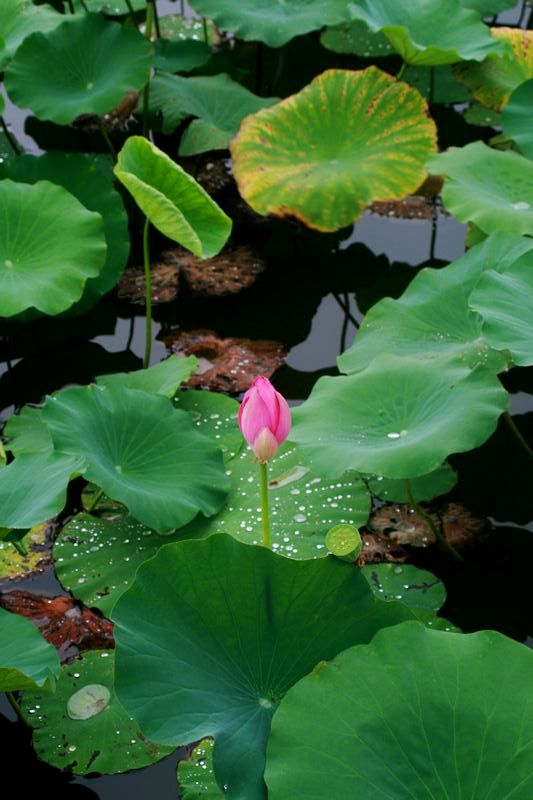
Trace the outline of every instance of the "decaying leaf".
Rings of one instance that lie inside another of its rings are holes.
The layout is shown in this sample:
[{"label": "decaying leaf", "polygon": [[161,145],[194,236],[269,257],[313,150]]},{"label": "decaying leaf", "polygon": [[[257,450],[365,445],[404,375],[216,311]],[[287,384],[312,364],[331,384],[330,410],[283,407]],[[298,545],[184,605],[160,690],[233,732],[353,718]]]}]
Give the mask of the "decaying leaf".
[{"label": "decaying leaf", "polygon": [[[151,264],[152,304],[167,303],[175,300],[179,291],[179,270],[176,264],[169,264],[162,261]],[[128,300],[134,303],[145,303],[146,289],[144,269],[140,267],[128,267],[124,272],[118,287],[118,295],[120,299]]]},{"label": "decaying leaf", "polygon": [[252,286],[265,269],[264,261],[247,246],[224,249],[219,255],[206,259],[199,259],[192,254],[180,248],[169,250],[161,254],[161,261],[167,264],[174,263],[180,270],[193,294],[203,296],[225,296],[237,293]]},{"label": "decaying leaf", "polygon": [[[408,504],[394,504],[383,506],[375,511],[369,521],[369,528],[375,534],[387,538],[396,544],[418,547],[426,547],[436,542],[436,538],[427,521],[422,517]],[[457,550],[463,550],[476,542],[481,536],[489,531],[489,524],[486,519],[477,515],[459,503],[449,502],[428,513],[435,525],[439,527],[450,544]]]}]

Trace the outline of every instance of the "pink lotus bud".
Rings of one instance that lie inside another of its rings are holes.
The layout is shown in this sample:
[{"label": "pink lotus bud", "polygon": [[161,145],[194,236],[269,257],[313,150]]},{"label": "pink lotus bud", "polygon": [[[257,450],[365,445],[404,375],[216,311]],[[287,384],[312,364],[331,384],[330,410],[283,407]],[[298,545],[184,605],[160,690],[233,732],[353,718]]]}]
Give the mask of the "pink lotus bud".
[{"label": "pink lotus bud", "polygon": [[273,457],[279,446],[286,439],[291,426],[291,420],[290,409],[284,397],[276,391],[268,379],[263,375],[254,380],[251,386],[245,394],[239,410],[238,419],[240,429],[244,437],[250,445],[260,463],[264,463]]}]

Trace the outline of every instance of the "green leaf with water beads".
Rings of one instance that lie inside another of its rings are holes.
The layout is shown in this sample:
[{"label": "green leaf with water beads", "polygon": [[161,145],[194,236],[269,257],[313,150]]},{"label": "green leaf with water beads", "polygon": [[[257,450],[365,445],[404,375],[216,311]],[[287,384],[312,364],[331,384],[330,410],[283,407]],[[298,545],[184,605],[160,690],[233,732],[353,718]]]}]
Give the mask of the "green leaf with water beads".
[{"label": "green leaf with water beads", "polygon": [[140,564],[154,556],[163,545],[183,538],[181,530],[163,537],[127,514],[116,514],[110,519],[100,518],[81,512],[68,522],[55,541],[53,550],[56,574],[63,587],[83,602],[86,606],[99,608],[105,615],[109,615],[117,601],[130,585]]},{"label": "green leaf with water beads", "polygon": [[332,559],[299,561],[283,558],[263,547],[245,545],[223,534],[201,541],[170,544],[138,569],[134,584],[118,602],[113,613],[117,649],[115,683],[117,695],[146,736],[171,746],[208,736],[215,737],[214,766],[219,785],[227,784],[227,797],[259,800],[265,796],[262,778],[265,747],[272,716],[287,689],[317,664],[353,643],[369,641],[378,629],[412,616],[403,605],[377,601],[366,580],[354,566]]},{"label": "green leaf with water beads", "polygon": [[447,210],[462,222],[472,222],[486,233],[504,232],[517,235],[533,235],[533,162],[512,151],[497,151],[480,142],[475,142],[460,148],[454,148],[428,159],[427,165],[432,173],[446,177],[442,197]]},{"label": "green leaf with water beads", "polygon": [[421,65],[440,65],[465,60],[482,61],[489,53],[504,52],[505,48],[501,43],[494,40],[476,12],[462,7],[460,0],[434,0],[430,4],[425,0],[412,0],[407,4],[401,5],[395,0],[356,0],[349,5],[352,18],[364,21],[373,32],[385,34],[406,63]]},{"label": "green leaf with water beads", "polygon": [[96,377],[96,384],[103,386],[119,386],[130,389],[137,389],[148,393],[162,395],[169,398],[174,396],[180,384],[188,380],[198,367],[198,360],[193,356],[185,357],[172,354],[170,357],[148,368],[126,373],[117,373]]},{"label": "green leaf with water beads", "polygon": [[190,123],[180,141],[179,154],[183,156],[196,154],[215,149],[227,149],[231,140],[235,135],[243,118],[277,102],[277,98],[262,98],[254,94],[225,74],[187,78],[175,75],[159,74],[154,79],[151,86],[150,109],[163,112],[163,132],[171,133],[182,121],[191,116],[197,118]]},{"label": "green leaf with water beads", "polygon": [[320,42],[325,48],[341,54],[354,54],[366,58],[372,58],[386,56],[394,53],[394,49],[385,35],[380,33],[373,33],[363,21],[357,20],[336,26],[327,28],[320,35]]},{"label": "green leaf with water beads", "polygon": [[179,762],[177,774],[180,791],[179,796],[180,800],[218,800],[224,797],[224,792],[217,786],[213,768],[213,748],[214,744],[212,739],[207,738],[201,741],[192,751],[188,759]]},{"label": "green leaf with water beads", "polygon": [[133,136],[128,138],[120,153],[114,171],[117,177],[126,187],[150,222],[165,235],[182,245],[198,257],[207,258],[217,254],[225,244],[230,234],[232,222],[229,218],[194,179],[164,153],[142,136]]},{"label": "green leaf with water beads", "polygon": [[31,185],[5,180],[0,182],[0,211],[3,233],[0,245],[0,315],[10,317],[32,307],[52,316],[64,311],[81,297],[87,279],[98,275],[106,258],[106,246],[101,215],[86,210],[76,198],[63,188],[44,181]]},{"label": "green leaf with water beads", "polygon": [[113,688],[114,656],[113,651],[94,651],[85,654],[72,663],[63,666],[54,695],[47,696],[34,692],[24,693],[22,710],[27,721],[33,728],[33,745],[40,759],[60,769],[67,769],[78,775],[95,773],[114,774],[150,765],[168,755],[173,748],[157,745],[145,739],[136,724],[119,703]]},{"label": "green leaf with water beads", "polygon": [[187,412],[200,432],[215,440],[216,444],[222,451],[225,463],[238,456],[244,445],[244,440],[237,423],[239,404],[236,400],[224,394],[202,390],[189,390],[178,390],[173,400],[175,407]]},{"label": "green leaf with water beads", "polygon": [[350,224],[361,215],[371,201],[383,199],[398,199],[415,190],[426,177],[424,161],[435,148],[435,126],[427,114],[427,105],[418,92],[374,67],[362,71],[328,70],[316,78],[300,92],[245,119],[231,146],[234,172],[242,196],[259,213],[296,217],[307,225],[322,231],[333,231]]},{"label": "green leaf with water beads", "polygon": [[[347,523],[359,527],[367,522],[370,511],[370,497],[366,486],[354,472],[347,473],[334,480],[324,480],[293,445],[283,444],[268,465],[270,522],[272,546],[277,553],[296,559],[307,559],[327,556],[325,537],[330,528],[336,524]],[[243,542],[257,544],[261,542],[261,511],[260,488],[257,476],[257,465],[250,450],[246,448],[235,458],[227,463],[231,486],[225,505],[213,519],[197,518],[186,528],[181,531],[184,537],[206,536],[215,533],[228,533]]]},{"label": "green leaf with water beads", "polygon": [[43,411],[43,419],[49,428],[57,451],[73,455],[82,455],[85,461],[84,472],[87,479],[95,482],[112,498],[124,503],[135,517],[150,527],[162,531],[180,527],[190,521],[200,511],[209,516],[219,510],[230,484],[224,473],[221,454],[214,444],[195,430],[190,417],[184,412],[176,410],[167,398],[112,384],[106,386],[95,385],[67,390],[47,398]]},{"label": "green leaf with water beads", "polygon": [[[415,502],[427,501],[448,493],[457,484],[457,472],[448,464],[443,464],[429,474],[417,477],[410,481],[410,488]],[[381,500],[394,503],[405,503],[410,502],[405,481],[385,478],[378,476],[366,476],[366,482],[371,492]]]},{"label": "green leaf with water beads", "polygon": [[111,290],[116,284],[127,262],[130,246],[128,227],[128,219],[121,196],[113,187],[111,180],[103,174],[96,159],[80,154],[69,154],[58,151],[53,151],[38,157],[27,155],[20,156],[10,162],[6,171],[6,176],[16,181],[33,184],[41,180],[46,180],[61,186],[77,198],[84,207],[102,216],[107,250],[106,260],[98,275],[88,279],[81,299],[68,313],[80,313],[94,305],[102,295]]},{"label": "green leaf with water beads", "polygon": [[146,0],[118,0],[83,0],[83,6],[81,0],[72,0],[74,8],[80,12],[90,11],[95,13],[102,12],[108,16],[124,16],[129,14],[128,1],[134,11],[146,11]]},{"label": "green leaf with water beads", "polygon": [[[505,797],[528,800],[533,794],[533,705],[529,692],[533,662],[533,652],[523,645],[494,632],[484,631],[467,635],[431,630],[416,623],[406,623],[379,632],[369,645],[353,647],[340,654],[331,664],[322,664],[289,691],[273,719],[265,772],[269,800],[290,798],[347,798],[357,796],[358,800],[431,798],[500,800]],[[305,743],[299,747],[303,730]]]},{"label": "green leaf with water beads", "polygon": [[203,16],[213,20],[219,28],[230,31],[240,39],[264,42],[271,47],[280,47],[295,37],[321,28],[325,25],[331,25],[348,20],[350,16],[350,10],[345,0],[263,0],[225,0],[224,4],[216,0],[193,0],[193,8]]},{"label": "green leaf with water beads", "polygon": [[53,690],[60,668],[59,659],[54,647],[48,644],[34,625],[28,620],[23,617],[9,612],[0,607],[0,692],[10,692],[29,689],[41,689],[47,691]]},{"label": "green leaf with water beads", "polygon": [[470,250],[458,260],[444,269],[425,269],[416,275],[399,299],[383,298],[365,316],[353,345],[338,358],[339,370],[352,373],[368,367],[375,358],[386,352],[400,356],[410,356],[421,359],[430,360],[456,355],[472,366],[479,363],[500,372],[505,366],[505,359],[490,349],[483,336],[481,317],[470,310],[469,299],[471,292],[485,269],[505,269],[533,248],[533,241],[527,238],[495,233],[488,239]]},{"label": "green leaf with water beads", "polygon": [[519,366],[533,366],[533,331],[531,323],[531,298],[533,290],[533,272],[531,259],[526,257],[519,260],[503,271],[487,270],[481,277],[470,297],[470,305],[483,319],[483,334],[491,346],[502,350],[506,349],[510,352],[514,363]]},{"label": "green leaf with water beads", "polygon": [[436,613],[444,605],[446,598],[446,591],[443,582],[432,573],[409,564],[380,563],[363,566],[363,573],[377,596],[384,600],[400,600],[412,609]]},{"label": "green leaf with water beads", "polygon": [[150,43],[137,31],[107,20],[102,15],[85,14],[78,19],[68,20],[49,33],[34,33],[23,42],[6,72],[5,81],[8,94],[15,104],[23,108],[30,108],[39,119],[51,121],[61,125],[69,124],[79,115],[87,113],[102,115],[112,110],[128,91],[140,91],[149,79],[152,56]]},{"label": "green leaf with water beads", "polygon": [[529,159],[533,159],[533,133],[531,123],[531,109],[533,105],[533,78],[522,83],[512,94],[503,112],[502,121],[504,134],[513,140],[523,154]]},{"label": "green leaf with water beads", "polygon": [[475,103],[466,109],[463,115],[465,120],[468,124],[483,127],[501,127],[501,113],[477,103]]},{"label": "green leaf with water beads", "polygon": [[434,471],[451,453],[467,451],[483,443],[495,429],[499,415],[507,409],[508,397],[493,371],[479,366],[471,370],[456,358],[440,359],[432,365],[419,359],[384,354],[375,359],[366,369],[353,375],[319,379],[307,401],[293,412],[292,440],[300,446],[303,458],[324,476],[335,477],[350,469],[392,478],[413,478]]},{"label": "green leaf with water beads", "polygon": [[65,21],[65,17],[56,11],[48,5],[35,6],[31,0],[2,0],[0,7],[0,68],[3,70],[9,60],[14,54],[23,41],[31,34],[37,31],[45,33],[54,29],[60,24]]}]

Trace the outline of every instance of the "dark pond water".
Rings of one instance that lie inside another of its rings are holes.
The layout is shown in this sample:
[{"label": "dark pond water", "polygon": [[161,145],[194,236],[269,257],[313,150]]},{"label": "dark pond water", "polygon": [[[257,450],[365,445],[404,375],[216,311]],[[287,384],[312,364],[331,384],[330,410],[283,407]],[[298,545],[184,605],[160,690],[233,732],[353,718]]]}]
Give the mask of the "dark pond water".
[{"label": "dark pond water", "polygon": [[[244,231],[243,236],[260,249],[268,263],[268,271],[256,286],[235,298],[195,301],[180,298],[170,306],[156,308],[154,313],[152,363],[160,361],[168,352],[159,337],[171,327],[210,327],[222,335],[278,339],[290,349],[286,364],[275,376],[276,386],[295,402],[305,397],[319,374],[334,373],[336,356],[353,341],[356,329],[337,301],[347,302],[352,317],[358,322],[370,306],[384,295],[398,296],[423,265],[443,266],[463,254],[465,227],[440,212],[435,222],[389,218],[367,213],[354,228],[328,237],[280,224]],[[452,459],[461,476],[453,497],[494,519],[495,531],[485,549],[482,563],[457,567],[423,554],[419,563],[437,572],[445,582],[449,599],[442,613],[464,629],[494,628],[523,641],[532,635],[529,566],[533,550],[530,496],[533,470],[502,425],[492,439],[476,452]],[[55,320],[36,322],[22,329],[9,326],[0,331],[0,424],[21,404],[39,401],[42,395],[73,383],[87,383],[99,373],[140,368],[144,345],[144,318],[140,307],[119,303],[111,296],[86,317],[65,323]],[[13,722],[13,712],[0,695],[0,737],[3,744],[3,761],[23,795],[44,787],[56,800],[81,798],[174,800],[176,796],[175,770],[179,752],[144,771],[119,776],[74,779],[38,761],[28,746],[29,736],[22,726]],[[511,410],[526,438],[533,442],[533,369],[522,369],[504,377],[512,396]],[[34,591],[63,592],[52,571],[16,585]],[[22,134],[21,117],[7,115],[24,146],[35,153],[35,142]],[[162,12],[176,13],[180,3],[159,2]],[[501,17],[502,22],[516,23],[516,10]]]}]

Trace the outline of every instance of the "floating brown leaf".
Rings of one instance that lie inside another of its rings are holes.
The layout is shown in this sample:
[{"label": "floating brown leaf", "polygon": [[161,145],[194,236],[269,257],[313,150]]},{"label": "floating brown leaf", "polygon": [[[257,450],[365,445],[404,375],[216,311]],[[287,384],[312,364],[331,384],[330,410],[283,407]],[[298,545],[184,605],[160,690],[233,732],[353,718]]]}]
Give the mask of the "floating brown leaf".
[{"label": "floating brown leaf", "polygon": [[252,286],[265,269],[265,265],[262,259],[247,246],[225,249],[215,257],[207,259],[201,259],[180,248],[167,251],[161,255],[161,260],[168,264],[175,263],[180,269],[193,294],[204,296],[225,296],[237,293]]},{"label": "floating brown leaf", "polygon": [[213,391],[220,391],[235,394],[247,390],[253,379],[259,375],[269,377],[283,364],[288,351],[281,343],[268,340],[253,340],[245,338],[219,338],[214,331],[199,329],[191,331],[176,331],[165,338],[165,344],[174,353],[196,356],[200,363],[199,370],[194,374],[186,385],[192,388],[206,388]]},{"label": "floating brown leaf", "polygon": [[21,591],[0,593],[0,605],[12,612],[27,617],[38,627],[45,639],[56,647],[63,662],[82,651],[96,649],[109,649],[114,647],[113,624],[95,612],[86,608],[79,602],[67,596],[48,597]]},{"label": "floating brown leaf", "polygon": [[401,545],[391,542],[387,536],[374,532],[364,532],[362,535],[363,548],[361,558],[365,564],[386,562],[397,563],[404,563],[408,557],[408,553]]},{"label": "floating brown leaf", "polygon": [[[175,263],[169,263],[162,260],[151,265],[152,304],[170,302],[176,299],[179,289],[179,269]],[[128,300],[134,303],[145,303],[146,291],[144,269],[139,267],[128,267],[124,272],[118,287],[118,295],[120,299]]]}]

